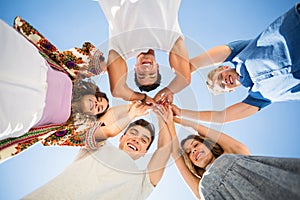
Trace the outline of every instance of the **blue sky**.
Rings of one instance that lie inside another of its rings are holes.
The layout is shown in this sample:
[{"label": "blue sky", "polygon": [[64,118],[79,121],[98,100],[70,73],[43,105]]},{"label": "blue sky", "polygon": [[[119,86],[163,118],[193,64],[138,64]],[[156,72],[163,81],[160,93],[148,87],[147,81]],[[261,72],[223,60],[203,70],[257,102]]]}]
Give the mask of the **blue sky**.
[{"label": "blue sky", "polygon": [[[250,39],[255,37],[270,23],[293,6],[298,1],[290,0],[212,0],[208,1],[200,0],[182,0],[179,16],[179,22],[186,39],[190,56],[192,57],[216,45],[224,44],[239,39]],[[12,0],[0,2],[0,18],[11,26],[14,18],[19,15],[30,23],[62,51],[76,46],[79,47],[87,40],[100,47],[105,47],[108,36],[108,25],[102,12],[97,2],[90,0],[53,0],[49,1],[41,0]],[[217,127],[226,133],[246,144],[254,155],[259,155],[283,157],[295,157],[300,158],[299,132],[299,124],[300,102],[287,102],[285,103],[276,103],[267,107],[249,118]],[[42,185],[60,173],[74,158],[79,149],[70,147],[44,147],[40,145],[36,145],[25,152],[5,162],[0,165],[0,199],[14,200],[18,199]],[[184,108],[198,110],[222,109],[227,106],[240,101],[246,96],[248,90],[241,88],[232,94],[215,97],[209,94],[204,84],[207,69],[197,71],[192,76],[192,82],[190,86],[175,96],[175,103]],[[170,161],[163,179],[148,199],[192,199],[193,196],[179,175],[174,164]],[[167,61],[167,55],[163,52],[157,54],[157,60],[161,64],[163,72],[162,86],[166,85],[172,77]],[[109,94],[107,74],[96,79],[101,89]],[[178,133],[180,137],[186,135],[188,130],[178,127]],[[109,96],[113,105],[119,104],[123,101],[113,99]],[[133,66],[133,60],[129,60],[129,65]],[[130,83],[133,76],[129,76]]]}]

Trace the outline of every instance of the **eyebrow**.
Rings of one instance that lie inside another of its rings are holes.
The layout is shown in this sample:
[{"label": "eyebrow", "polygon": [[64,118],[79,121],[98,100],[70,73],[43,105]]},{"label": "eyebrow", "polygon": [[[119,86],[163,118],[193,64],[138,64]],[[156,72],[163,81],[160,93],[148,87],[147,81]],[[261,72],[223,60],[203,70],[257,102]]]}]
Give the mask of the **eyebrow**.
[{"label": "eyebrow", "polygon": [[[187,148],[185,149],[186,153],[189,153],[191,151],[190,148]],[[190,146],[192,146],[195,140],[192,140],[192,143],[191,141]],[[188,151],[189,149],[189,152]]]},{"label": "eyebrow", "polygon": [[138,77],[142,79],[144,79],[146,77],[145,74],[138,74]]},{"label": "eyebrow", "polygon": [[134,128],[130,129],[136,133],[138,133],[138,130]]},{"label": "eyebrow", "polygon": [[[100,111],[99,110],[101,110],[101,113],[104,109],[103,105],[100,105],[98,110],[99,113]],[[98,97],[97,100],[101,102],[103,101],[103,97]],[[100,109],[100,108],[101,108],[102,109]]]},{"label": "eyebrow", "polygon": [[[148,141],[149,143],[150,139],[146,134],[141,133],[142,136],[140,137],[146,138]],[[133,128],[131,129],[137,133],[139,133],[139,131],[137,129]]]},{"label": "eyebrow", "polygon": [[152,78],[152,79],[157,77],[155,73],[153,73],[148,75],[150,76],[148,77]]},{"label": "eyebrow", "polygon": [[97,101],[98,101],[102,102],[103,98],[101,97],[97,97]]},{"label": "eyebrow", "polygon": [[145,74],[138,74],[138,77],[141,79],[145,79],[143,78],[149,77],[151,79],[155,79],[157,77],[155,73],[151,74],[150,73],[147,77]]},{"label": "eyebrow", "polygon": [[189,144],[192,146],[194,145],[192,144],[196,141],[195,140],[191,140],[193,141]]},{"label": "eyebrow", "polygon": [[150,141],[150,139],[147,135],[143,134],[142,137],[143,137],[147,140],[148,140],[149,143]]}]

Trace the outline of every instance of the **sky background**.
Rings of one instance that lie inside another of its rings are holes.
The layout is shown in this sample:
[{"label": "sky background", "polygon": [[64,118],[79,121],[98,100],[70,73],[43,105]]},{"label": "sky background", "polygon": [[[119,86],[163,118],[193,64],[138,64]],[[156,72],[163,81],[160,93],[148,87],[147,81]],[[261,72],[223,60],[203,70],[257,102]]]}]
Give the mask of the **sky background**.
[{"label": "sky background", "polygon": [[[290,0],[214,0],[208,1],[200,0],[183,0],[179,12],[179,21],[191,58],[214,46],[241,39],[250,39],[255,37],[279,16],[291,8],[298,1]],[[97,2],[90,0],[53,0],[49,1],[41,0],[0,0],[0,19],[12,26],[15,17],[20,16],[25,19],[62,51],[76,46],[80,47],[85,41],[89,41],[96,45],[107,55],[106,44],[108,37],[108,24]],[[213,126],[242,142],[248,146],[253,155],[300,158],[299,132],[299,124],[300,102],[285,102],[272,104],[249,118],[219,126]],[[44,147],[38,144],[17,156],[5,162],[0,165],[0,199],[11,200],[19,199],[44,184],[57,175],[72,161],[78,152],[78,148],[70,147]],[[219,96],[213,96],[209,94],[204,83],[208,68],[195,72],[192,76],[192,81],[191,85],[176,95],[174,102],[180,107],[193,110],[205,110],[220,109],[243,100],[247,94],[247,89],[241,87],[233,93]],[[174,163],[170,160],[163,178],[148,200],[183,199],[193,199],[193,196],[179,175]],[[168,56],[163,52],[158,52],[156,60],[160,63],[163,75],[162,86],[158,90],[169,83],[173,76],[168,65]],[[111,105],[125,103],[120,100],[113,99],[109,93],[107,74],[95,79],[99,85],[102,91],[106,92],[111,100]],[[176,127],[180,138],[191,132],[187,128]],[[135,87],[132,83],[133,75],[128,75],[129,86]],[[130,71],[131,73],[134,60],[129,60]],[[147,119],[156,121],[151,114]],[[153,97],[157,91],[149,93]],[[150,157],[155,144],[150,149]]]}]

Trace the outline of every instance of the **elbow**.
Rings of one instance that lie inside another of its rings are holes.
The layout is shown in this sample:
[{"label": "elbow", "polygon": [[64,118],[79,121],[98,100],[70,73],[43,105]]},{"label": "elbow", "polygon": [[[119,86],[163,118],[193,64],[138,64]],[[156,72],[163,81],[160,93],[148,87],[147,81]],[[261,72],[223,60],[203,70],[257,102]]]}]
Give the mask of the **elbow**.
[{"label": "elbow", "polygon": [[110,87],[111,95],[116,98],[121,98],[125,100],[129,100],[129,95],[127,94],[128,92],[128,88],[124,85],[122,86],[114,87]]},{"label": "elbow", "polygon": [[118,92],[115,90],[111,90],[111,95],[116,98],[119,98],[120,96],[119,92]]},{"label": "elbow", "polygon": [[247,146],[241,143],[240,143],[236,145],[234,149],[235,149],[235,153],[237,154],[246,155],[250,155],[250,152]]},{"label": "elbow", "polygon": [[122,96],[122,90],[124,89],[119,88],[117,89],[113,87],[110,88],[111,94],[112,96],[116,98],[121,98]]},{"label": "elbow", "polygon": [[248,150],[248,146],[247,148],[244,144],[243,146],[245,146],[241,148],[243,155],[250,155],[251,154],[249,148]]},{"label": "elbow", "polygon": [[191,77],[189,73],[188,77],[186,77],[186,86],[190,85],[191,81]]}]

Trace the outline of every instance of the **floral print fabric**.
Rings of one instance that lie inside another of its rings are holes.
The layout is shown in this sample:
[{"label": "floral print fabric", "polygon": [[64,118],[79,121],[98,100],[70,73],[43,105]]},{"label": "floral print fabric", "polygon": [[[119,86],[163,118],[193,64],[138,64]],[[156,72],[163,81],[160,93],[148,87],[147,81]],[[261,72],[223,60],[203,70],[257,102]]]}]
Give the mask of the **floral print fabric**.
[{"label": "floral print fabric", "polygon": [[[69,76],[74,82],[76,78],[82,79],[83,78],[101,74],[106,71],[105,64],[106,66],[105,59],[102,52],[89,42],[84,43],[81,48],[76,47],[63,51],[59,51],[59,49],[49,41],[38,31],[21,17],[16,17],[14,21],[14,29],[20,33],[38,49],[40,53],[50,65],[53,68],[69,75]],[[30,131],[19,137],[12,138],[8,138],[4,140],[0,140],[0,163],[18,154],[39,142],[46,146],[54,145],[65,146],[77,146],[90,148],[86,143],[87,133],[93,134],[93,132],[89,131],[94,126],[101,126],[102,122],[97,122],[95,117],[77,113],[72,115],[72,121],[69,121],[64,124],[53,124],[30,129]],[[97,143],[97,145],[103,143]]]},{"label": "floral print fabric", "polygon": [[98,75],[106,70],[105,65],[105,59],[102,52],[89,42],[84,43],[81,48],[75,47],[65,51],[61,51],[43,36],[43,35],[27,22],[19,16],[14,19],[14,28],[33,44],[37,47],[42,55],[48,62],[52,67],[56,69],[64,72],[68,74],[72,79],[76,78],[79,73],[81,76],[90,77],[94,75]]}]

